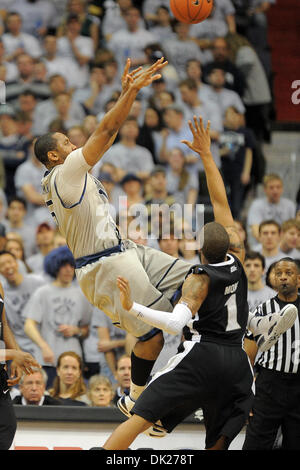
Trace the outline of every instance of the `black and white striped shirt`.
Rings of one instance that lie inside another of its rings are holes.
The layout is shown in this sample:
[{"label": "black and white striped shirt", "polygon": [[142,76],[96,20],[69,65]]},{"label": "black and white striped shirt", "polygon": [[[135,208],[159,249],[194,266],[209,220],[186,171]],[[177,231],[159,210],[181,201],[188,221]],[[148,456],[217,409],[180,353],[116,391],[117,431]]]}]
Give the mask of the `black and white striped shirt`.
[{"label": "black and white striped shirt", "polygon": [[[300,298],[298,295],[298,299],[294,302],[288,302],[294,304],[298,309],[298,316],[293,326],[280,336],[279,340],[267,351],[257,356],[256,360],[256,364],[265,368],[286,373],[300,374]],[[256,315],[267,315],[267,314],[279,312],[288,303],[282,301],[276,296],[259,305],[255,311]]]}]

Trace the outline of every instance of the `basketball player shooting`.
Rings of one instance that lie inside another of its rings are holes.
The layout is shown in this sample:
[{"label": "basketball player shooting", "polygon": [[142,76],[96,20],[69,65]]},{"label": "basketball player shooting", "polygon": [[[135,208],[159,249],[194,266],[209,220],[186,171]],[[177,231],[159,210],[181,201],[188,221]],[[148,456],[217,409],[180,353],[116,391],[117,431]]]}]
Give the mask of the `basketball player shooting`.
[{"label": "basketball player shooting", "polygon": [[[132,351],[132,375],[130,391],[130,403],[123,402],[120,408],[127,416],[134,402],[144,389],[154,364],[163,346],[163,332],[132,316],[122,305],[116,283],[118,276],[125,277],[129,280],[133,297],[141,304],[160,310],[172,312],[173,306],[170,300],[181,285],[190,268],[190,264],[154,249],[136,244],[129,240],[122,240],[117,227],[109,212],[108,197],[102,184],[89,173],[91,169],[112,145],[120,127],[127,117],[139,91],[161,77],[159,71],[168,63],[162,58],[145,70],[137,69],[130,73],[130,58],[126,64],[122,79],[122,93],[116,104],[104,117],[83,147],[77,149],[63,133],[48,133],[38,138],[34,148],[36,157],[44,164],[47,170],[42,181],[43,194],[48,208],[66,241],[76,261],[76,278],[88,301],[110,317],[114,325],[123,329],[138,339]],[[154,429],[148,433],[152,436],[162,437],[165,433]],[[260,334],[266,330],[261,328]]]}]

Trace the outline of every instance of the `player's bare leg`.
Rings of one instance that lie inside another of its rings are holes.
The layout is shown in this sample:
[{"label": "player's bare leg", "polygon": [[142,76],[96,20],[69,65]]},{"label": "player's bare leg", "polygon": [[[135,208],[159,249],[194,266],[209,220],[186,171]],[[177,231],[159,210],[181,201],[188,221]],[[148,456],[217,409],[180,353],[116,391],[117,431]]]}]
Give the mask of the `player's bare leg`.
[{"label": "player's bare leg", "polygon": [[140,416],[134,415],[130,419],[118,426],[112,434],[108,439],[103,446],[103,449],[108,450],[126,450],[139,434],[143,432],[153,425]]}]

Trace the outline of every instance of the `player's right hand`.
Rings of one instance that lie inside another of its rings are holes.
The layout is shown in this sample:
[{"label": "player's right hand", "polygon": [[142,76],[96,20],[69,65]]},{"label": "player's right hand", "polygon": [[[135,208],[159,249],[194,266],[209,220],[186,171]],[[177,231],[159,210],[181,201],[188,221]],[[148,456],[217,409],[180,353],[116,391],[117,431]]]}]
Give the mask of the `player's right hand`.
[{"label": "player's right hand", "polygon": [[131,291],[130,286],[128,280],[120,276],[117,279],[117,285],[120,291],[120,298],[122,306],[125,310],[130,311],[133,305],[133,302],[131,296]]},{"label": "player's right hand", "polygon": [[164,57],[160,58],[162,59],[157,60],[154,64],[150,66],[146,69],[131,78],[132,82],[130,86],[132,86],[139,90],[144,87],[151,85],[153,81],[157,80],[161,78],[161,74],[156,72],[158,72],[164,67],[168,64],[168,61],[164,61]]},{"label": "player's right hand", "polygon": [[8,386],[12,386],[16,385],[19,381],[23,372],[27,375],[34,373],[34,368],[41,368],[41,366],[34,358],[31,354],[20,350],[14,350],[14,357],[11,363],[10,368],[10,377],[7,382]]}]

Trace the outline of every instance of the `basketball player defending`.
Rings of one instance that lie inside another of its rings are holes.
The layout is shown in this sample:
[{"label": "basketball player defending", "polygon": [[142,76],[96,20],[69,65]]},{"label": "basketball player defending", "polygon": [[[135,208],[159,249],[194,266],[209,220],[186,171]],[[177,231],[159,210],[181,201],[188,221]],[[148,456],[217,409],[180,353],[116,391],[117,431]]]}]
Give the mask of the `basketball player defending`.
[{"label": "basketball player defending", "polygon": [[[42,181],[43,194],[46,204],[73,254],[76,261],[76,277],[83,292],[90,303],[102,310],[110,317],[115,326],[122,328],[138,339],[132,352],[132,381],[130,391],[131,399],[136,400],[144,388],[153,366],[163,346],[163,335],[161,330],[152,327],[129,314],[121,304],[116,282],[117,276],[124,276],[129,280],[134,298],[142,304],[162,311],[172,311],[173,307],[169,300],[181,285],[190,268],[189,264],[159,251],[121,239],[118,229],[109,212],[108,198],[103,185],[88,172],[112,145],[120,127],[125,120],[140,89],[149,85],[160,77],[159,71],[168,63],[162,58],[144,71],[137,69],[130,73],[130,59],[128,59],[122,78],[122,93],[116,104],[105,116],[82,148],[77,149],[63,133],[51,133],[39,137],[35,144],[35,155],[46,167],[47,171]],[[251,331],[254,335],[262,334],[266,335],[269,329],[260,324],[258,331],[253,324]],[[158,431],[158,436],[163,435]]]},{"label": "basketball player defending", "polygon": [[[174,334],[183,330],[185,340],[180,346],[176,355],[172,357],[164,368],[155,374],[152,380],[140,396],[132,409],[132,415],[129,420],[119,426],[102,447],[107,450],[127,449],[139,433],[143,432],[155,423],[161,424],[169,433],[182,421],[198,409],[202,407],[206,429],[206,449],[225,450],[243,427],[251,409],[253,394],[253,373],[246,353],[243,348],[243,340],[248,322],[247,279],[243,268],[244,248],[235,229],[222,178],[210,152],[209,122],[205,130],[202,120],[194,118],[194,125],[189,123],[193,136],[193,142],[183,141],[192,150],[199,154],[203,162],[210,196],[214,211],[215,221],[205,225],[203,229],[203,243],[200,254],[202,264],[191,267],[190,271],[182,287],[182,295],[172,313],[153,310],[133,302],[130,291],[130,285],[127,279],[119,277],[117,282],[123,307],[134,317],[138,317],[151,325]],[[292,303],[287,308],[298,311]]]}]

